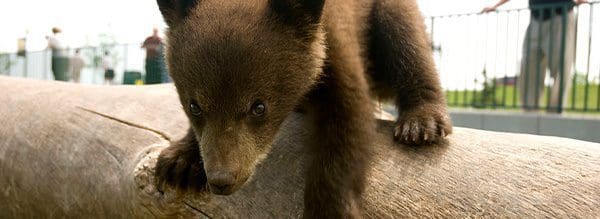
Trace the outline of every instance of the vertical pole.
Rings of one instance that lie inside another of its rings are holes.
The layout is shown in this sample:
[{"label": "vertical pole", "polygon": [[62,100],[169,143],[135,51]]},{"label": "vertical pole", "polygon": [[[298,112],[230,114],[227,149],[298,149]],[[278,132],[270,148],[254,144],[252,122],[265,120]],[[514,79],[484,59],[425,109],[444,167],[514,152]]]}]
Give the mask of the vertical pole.
[{"label": "vertical pole", "polygon": [[[94,51],[94,53],[97,57],[99,54],[100,59],[99,60],[98,59],[99,63],[95,63],[95,64],[99,64],[101,66],[96,65],[94,71],[92,83],[93,85],[94,83],[95,85],[98,74],[97,76],[97,71],[100,66],[101,69],[102,62],[101,62],[103,54],[102,55],[102,51],[98,51],[101,49],[99,47],[96,47],[92,48]],[[94,62],[98,60],[93,60]],[[104,81],[100,80],[102,81],[100,84],[103,84],[101,83]],[[96,59],[95,57],[94,59]]]},{"label": "vertical pole", "polygon": [[128,44],[124,44],[124,61],[123,76],[123,80],[122,84],[124,83],[125,75],[126,71],[127,73],[128,67],[128,49],[129,45]]},{"label": "vertical pole", "polygon": [[[600,111],[600,84],[597,84],[596,88],[597,88],[596,105],[596,111]],[[590,7],[592,7],[593,8],[596,4],[598,2],[592,2],[591,4],[590,2]],[[600,69],[598,72],[598,78],[600,81]],[[590,33],[590,37],[591,35],[593,33]],[[591,17],[590,19],[592,19]]]},{"label": "vertical pole", "polygon": [[496,17],[496,21],[495,42],[495,50],[494,65],[493,72],[489,73],[494,75],[490,78],[492,78],[492,92],[491,96],[492,100],[492,108],[496,108],[497,103],[496,102],[496,93],[497,85],[496,74],[497,76],[499,53],[498,55],[499,47],[499,41],[500,20],[500,12],[495,12]]},{"label": "vertical pole", "polygon": [[[551,68],[551,70],[553,65],[554,53],[554,42],[555,38],[554,33],[554,27],[555,21],[554,23],[555,15],[555,10],[552,10],[550,20],[550,32],[549,30],[550,35],[550,39],[548,43],[549,45],[548,64]],[[555,108],[559,106],[552,106],[551,101],[551,89],[552,85],[548,90],[545,85],[544,83],[544,90],[546,93],[546,106],[547,110],[551,110]],[[555,54],[560,56],[562,54]]]},{"label": "vertical pole", "polygon": [[526,109],[530,109],[530,106],[527,105],[528,99],[527,91],[528,91],[529,74],[530,66],[533,63],[530,63],[531,49],[531,38],[533,34],[532,31],[533,31],[532,20],[534,19],[532,13],[534,9],[532,8],[530,11],[530,24],[528,24],[528,26],[526,30],[526,46],[525,51],[526,51],[522,58],[523,59],[525,60],[525,63],[521,69],[520,77],[526,76],[523,78],[519,78],[519,80],[523,80],[524,81],[520,83],[524,83],[523,90],[518,92],[521,92],[522,98],[521,103],[521,107]]},{"label": "vertical pole", "polygon": [[[484,75],[483,84],[484,85],[488,82],[484,81],[487,79],[487,68],[488,41],[489,30],[488,26],[489,20],[489,13],[486,13],[485,16],[485,25],[486,29],[484,39],[484,67],[483,72],[486,72]],[[478,99],[480,100],[475,99],[476,101],[480,101],[482,102],[477,104],[483,105],[485,104],[483,100],[485,95],[485,91],[483,90],[482,89],[481,98]]]},{"label": "vertical pole", "polygon": [[[586,69],[586,81],[584,99],[584,105],[583,109],[586,113],[588,110],[588,105],[589,91],[590,87],[589,86],[589,81],[590,65],[591,59],[590,61],[591,55],[592,38],[593,28],[593,18],[594,14],[593,5],[590,5],[589,21],[588,42],[587,64]],[[600,86],[597,88],[600,89]]]},{"label": "vertical pole", "polygon": [[7,54],[7,58],[8,70],[7,74],[8,76],[12,76],[13,66],[11,58],[11,54],[9,54],[11,53]]},{"label": "vertical pole", "polygon": [[[522,50],[526,48],[522,48],[521,50],[518,50],[519,41],[517,37],[517,55],[514,57],[517,57],[516,63],[517,71],[515,74],[513,88],[513,102],[512,107],[515,108],[517,107],[517,94],[518,88],[517,90],[518,82],[519,79],[518,75],[522,75],[522,72],[521,65],[518,58],[520,52],[522,55]],[[517,36],[519,35],[520,31],[520,27],[521,11],[517,10],[518,15],[517,18]]]},{"label": "vertical pole", "polygon": [[[431,17],[430,36],[430,45],[433,55],[435,52],[434,33],[435,29],[435,17],[433,16]],[[448,97],[447,98],[449,91],[445,88],[444,87],[446,96],[446,101],[448,105],[452,105],[451,104]],[[437,68],[438,73],[441,77],[441,63],[442,62],[438,63]],[[441,57],[441,53],[440,56]],[[441,60],[441,58],[439,59]]]},{"label": "vertical pole", "polygon": [[[477,100],[477,83],[476,81],[477,75],[481,69],[474,69],[476,70],[472,73],[474,74],[473,81],[474,86],[471,94],[471,105],[475,104]],[[476,26],[478,27],[480,23],[479,21],[481,20],[481,15],[475,15]],[[486,27],[486,32],[487,30],[487,25],[483,25]],[[485,42],[485,34],[484,36],[484,44]],[[475,50],[475,52],[478,52],[480,50]],[[484,61],[484,69],[485,67],[485,59]],[[485,45],[484,47],[484,54],[485,52]],[[475,42],[479,43],[478,41]]]},{"label": "vertical pole", "polygon": [[[454,92],[454,104],[455,106],[459,106],[459,89],[457,85]],[[451,14],[448,18],[449,22],[446,23],[453,23],[452,20],[452,16]],[[457,21],[459,20],[458,18]]]},{"label": "vertical pole", "polygon": [[[462,105],[463,107],[467,107],[467,103],[468,103],[467,99],[468,89],[468,75],[465,75],[464,85],[463,96],[463,100]],[[467,24],[468,30],[471,27],[469,19],[469,15],[465,15],[465,21]]]},{"label": "vertical pole", "polygon": [[[575,20],[575,24],[574,29],[575,27],[574,34],[575,34],[574,39],[574,47],[573,56],[574,56],[571,63],[566,63],[569,65],[573,65],[572,72],[568,72],[569,74],[573,73],[572,80],[572,88],[571,105],[571,109],[574,110],[576,109],[576,102],[577,84],[576,65],[575,65],[577,58],[577,44],[578,22],[578,17],[576,17]],[[565,15],[562,16],[567,16],[568,11],[566,7],[564,9]],[[564,83],[569,83],[568,81]]]},{"label": "vertical pole", "polygon": [[24,73],[24,77],[27,78],[28,74],[28,57],[26,53],[24,57],[23,56],[24,62],[24,69],[23,67],[24,71],[23,69]]},{"label": "vertical pole", "polygon": [[42,68],[43,74],[43,79],[46,80],[48,76],[48,54],[47,50],[44,50],[42,51],[43,55],[43,70]]},{"label": "vertical pole", "polygon": [[507,89],[507,79],[508,75],[507,73],[508,69],[509,47],[508,45],[510,40],[509,27],[510,29],[510,11],[507,11],[506,22],[506,32],[505,55],[504,76],[503,80],[502,99],[502,106],[505,107],[508,105],[506,101]]},{"label": "vertical pole", "polygon": [[[564,84],[569,82],[564,81],[565,77],[564,76],[565,57],[564,56],[566,48],[565,49],[566,40],[567,24],[568,26],[567,20],[567,16],[565,15],[566,16],[562,16],[562,30],[561,47],[561,51],[560,70],[560,81],[561,83],[559,85],[560,89],[558,101],[559,102],[557,111],[558,113],[562,113],[563,100],[562,96],[564,91]],[[565,14],[569,11],[566,10],[566,5],[563,5],[562,8],[563,14]]]},{"label": "vertical pole", "polygon": [[[540,54],[539,49],[541,48],[542,38],[542,33],[543,29],[542,21],[538,26],[538,34],[536,52],[536,76],[534,80],[535,80],[534,94],[534,109],[539,109],[539,102],[540,96],[539,89],[541,74],[542,74],[541,57],[542,54]],[[543,19],[545,11],[545,9],[550,9],[548,8],[550,7],[546,6],[539,9],[537,9],[540,17]],[[545,75],[546,66],[543,66],[544,70],[543,72]],[[545,82],[540,82],[543,83]]]}]

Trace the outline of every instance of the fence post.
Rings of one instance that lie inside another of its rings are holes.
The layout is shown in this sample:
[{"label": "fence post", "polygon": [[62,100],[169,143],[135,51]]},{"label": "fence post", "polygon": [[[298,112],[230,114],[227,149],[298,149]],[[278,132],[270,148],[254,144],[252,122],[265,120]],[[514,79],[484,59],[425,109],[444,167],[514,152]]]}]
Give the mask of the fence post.
[{"label": "fence post", "polygon": [[26,54],[23,58],[24,60],[24,67],[23,69],[24,73],[24,77],[27,78],[28,74],[28,59]]},{"label": "fence post", "polygon": [[[537,51],[541,48],[542,40],[542,28],[543,26],[541,22],[540,22],[538,26],[538,30],[537,45],[535,53],[536,64],[537,64],[535,80],[534,92],[533,101],[534,110],[538,110],[540,107],[539,108],[540,98],[540,80],[542,72],[541,73],[542,68],[541,63],[541,55],[539,51]],[[544,14],[544,10],[547,9],[552,9],[548,7],[550,6],[547,6],[537,9],[540,17],[543,21]],[[544,67],[544,77],[546,72],[546,66],[542,66]],[[544,86],[544,82],[542,82],[542,86]]]},{"label": "fence post", "polygon": [[562,24],[561,43],[561,50],[560,55],[561,53],[560,68],[560,79],[559,90],[558,107],[557,111],[558,113],[562,113],[563,109],[563,95],[565,91],[564,87],[565,83],[570,83],[564,81],[565,77],[564,67],[565,65],[565,59],[564,55],[565,51],[567,24],[567,18],[566,14],[568,11],[566,7],[568,6],[564,5],[563,4],[562,9],[564,16],[562,16]]},{"label": "fence post", "polygon": [[435,28],[434,30],[435,22],[435,17],[431,17],[431,21],[430,34],[430,43],[433,50],[435,48],[434,37],[434,32]]},{"label": "fence post", "polygon": [[[517,47],[516,45],[517,55],[514,57],[517,57],[516,64],[516,70],[514,78],[513,90],[512,105],[513,108],[517,108],[517,99],[518,85],[520,78],[519,76],[522,75],[522,59],[520,63],[519,60],[519,51],[522,55],[522,47],[521,51],[518,50],[519,39],[517,39]],[[517,10],[517,35],[519,35],[520,31],[521,10]],[[522,44],[525,42],[523,40]]]},{"label": "fence post", "polygon": [[[574,18],[575,20],[574,29],[575,27],[574,34],[574,42],[573,40],[574,45],[573,58],[570,63],[567,64],[572,65],[573,65],[573,69],[569,74],[573,73],[572,74],[572,76],[567,78],[571,78],[572,82],[572,88],[571,109],[573,110],[577,109],[576,108],[577,78],[576,63],[575,65],[577,58],[577,42],[576,44],[577,39],[578,29],[578,16]],[[567,16],[568,11],[566,11],[565,15],[563,16]],[[566,8],[564,9],[567,10]]]},{"label": "fence post", "polygon": [[507,89],[508,73],[507,75],[508,69],[508,60],[509,58],[508,53],[509,55],[508,47],[510,39],[510,31],[509,33],[510,25],[510,11],[506,11],[506,35],[505,48],[506,46],[505,53],[504,73],[502,88],[502,107],[506,107],[508,105],[507,102],[506,98],[507,94]]},{"label": "fence post", "polygon": [[124,48],[124,60],[123,75],[124,75],[126,71],[127,73],[128,63],[128,44],[123,44]]},{"label": "fence post", "polygon": [[43,74],[43,79],[46,80],[47,80],[48,73],[47,69],[48,65],[48,54],[47,50],[44,50],[42,51],[43,55],[43,70],[42,68]]},{"label": "fence post", "polygon": [[[584,109],[583,107],[584,112],[587,112],[588,108],[589,82],[590,64],[592,40],[593,26],[593,20],[594,14],[593,5],[590,4],[589,22],[588,43],[587,63],[586,70],[586,81],[584,99]],[[600,86],[598,88],[600,91]]]}]

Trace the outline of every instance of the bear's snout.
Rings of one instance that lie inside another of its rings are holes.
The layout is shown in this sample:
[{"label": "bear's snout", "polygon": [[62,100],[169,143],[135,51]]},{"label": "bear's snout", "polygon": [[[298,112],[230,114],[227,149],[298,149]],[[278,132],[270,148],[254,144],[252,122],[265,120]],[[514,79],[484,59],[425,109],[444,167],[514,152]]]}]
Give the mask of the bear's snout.
[{"label": "bear's snout", "polygon": [[230,172],[226,171],[215,171],[207,174],[208,178],[208,182],[210,190],[213,194],[222,195],[228,195],[234,192],[235,180],[234,174]]}]

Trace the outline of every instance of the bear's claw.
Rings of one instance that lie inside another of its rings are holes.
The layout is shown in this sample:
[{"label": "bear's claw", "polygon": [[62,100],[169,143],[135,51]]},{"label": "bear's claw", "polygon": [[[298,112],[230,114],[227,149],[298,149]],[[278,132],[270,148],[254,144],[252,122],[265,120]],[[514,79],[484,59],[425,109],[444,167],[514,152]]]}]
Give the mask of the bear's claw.
[{"label": "bear's claw", "polygon": [[436,143],[438,142],[452,132],[452,126],[445,107],[437,108],[433,105],[429,106],[424,106],[408,112],[401,112],[394,129],[394,139],[400,143],[410,145],[418,145]]},{"label": "bear's claw", "polygon": [[169,186],[179,191],[202,191],[206,190],[206,186],[207,180],[202,160],[199,153],[194,153],[176,146],[175,144],[162,151],[158,158],[157,163],[155,168],[156,184],[159,191],[164,191],[165,186]]}]

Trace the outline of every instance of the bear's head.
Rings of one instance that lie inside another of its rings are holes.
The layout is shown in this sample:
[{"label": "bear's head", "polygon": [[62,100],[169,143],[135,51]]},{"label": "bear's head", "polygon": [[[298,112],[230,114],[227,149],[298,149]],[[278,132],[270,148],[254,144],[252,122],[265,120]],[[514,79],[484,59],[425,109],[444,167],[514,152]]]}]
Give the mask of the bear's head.
[{"label": "bear's head", "polygon": [[275,136],[284,120],[294,109],[315,84],[322,70],[325,58],[324,35],[321,22],[324,0],[158,0],[159,9],[168,25],[166,58],[169,71],[175,84],[183,107],[195,132],[204,162],[210,190],[216,194],[228,195],[240,188],[252,174],[256,166],[268,153]]}]

